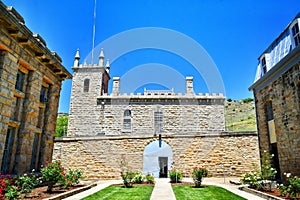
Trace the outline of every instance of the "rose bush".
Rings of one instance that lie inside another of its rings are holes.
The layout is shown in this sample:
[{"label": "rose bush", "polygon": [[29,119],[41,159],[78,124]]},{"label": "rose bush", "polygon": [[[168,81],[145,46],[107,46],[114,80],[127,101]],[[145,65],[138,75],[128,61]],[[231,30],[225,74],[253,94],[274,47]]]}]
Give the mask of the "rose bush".
[{"label": "rose bush", "polygon": [[201,185],[203,177],[207,177],[208,176],[208,172],[206,168],[196,166],[193,168],[192,177],[196,188],[197,187],[201,187]]}]

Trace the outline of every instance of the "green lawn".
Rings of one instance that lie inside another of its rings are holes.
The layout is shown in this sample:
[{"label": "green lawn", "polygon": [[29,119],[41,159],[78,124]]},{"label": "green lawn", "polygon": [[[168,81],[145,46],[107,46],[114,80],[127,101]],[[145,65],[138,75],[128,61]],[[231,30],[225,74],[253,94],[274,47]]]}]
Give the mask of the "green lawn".
[{"label": "green lawn", "polygon": [[204,186],[200,188],[193,188],[195,187],[190,185],[188,186],[172,186],[175,195],[177,200],[245,200],[245,199],[222,188],[214,186]]},{"label": "green lawn", "polygon": [[110,186],[106,188],[83,199],[84,200],[113,200],[149,200],[154,186],[135,186],[131,188],[124,188],[121,186]]}]

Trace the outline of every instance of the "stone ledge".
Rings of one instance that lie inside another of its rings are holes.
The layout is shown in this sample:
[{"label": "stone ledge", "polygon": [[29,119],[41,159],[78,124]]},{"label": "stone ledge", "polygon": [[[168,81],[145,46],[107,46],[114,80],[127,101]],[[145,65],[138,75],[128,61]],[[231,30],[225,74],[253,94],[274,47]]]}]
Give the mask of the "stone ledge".
[{"label": "stone ledge", "polygon": [[97,185],[96,183],[92,183],[92,184],[76,189],[60,194],[49,198],[43,199],[46,200],[60,200],[74,195],[89,189],[96,186]]},{"label": "stone ledge", "polygon": [[[106,135],[102,136],[72,136],[68,137],[55,138],[55,142],[70,142],[79,141],[100,140],[112,140],[133,139],[141,139],[158,138],[158,134],[157,136],[150,135],[144,136],[130,136],[126,135],[122,136],[118,135],[115,136],[111,135]],[[248,131],[250,132],[231,132],[211,133],[207,133],[191,134],[187,135],[171,134],[162,134],[162,138],[186,138],[207,137],[230,137],[251,136],[257,136],[257,132],[252,132]]]},{"label": "stone ledge", "polygon": [[281,198],[267,194],[268,193],[264,193],[247,187],[247,186],[246,186],[239,187],[240,190],[250,193],[265,199],[272,200],[283,200],[285,199]]}]

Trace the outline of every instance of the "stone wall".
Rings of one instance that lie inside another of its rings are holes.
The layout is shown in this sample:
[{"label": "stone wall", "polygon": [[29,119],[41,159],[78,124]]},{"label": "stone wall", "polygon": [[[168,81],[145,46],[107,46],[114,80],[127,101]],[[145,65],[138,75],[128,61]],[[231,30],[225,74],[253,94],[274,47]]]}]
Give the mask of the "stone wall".
[{"label": "stone wall", "polygon": [[[197,165],[205,166],[209,171],[210,176],[217,177],[223,176],[224,169],[228,176],[240,176],[253,168],[252,163],[259,164],[258,141],[256,133],[233,133],[210,134],[184,135],[163,135],[161,140],[168,144],[172,149],[173,153],[173,160],[175,163],[175,167],[183,171],[185,176],[189,177],[193,167]],[[99,136],[97,137],[76,137],[56,138],[55,143],[53,159],[61,159],[64,165],[68,168],[75,168],[83,170],[86,179],[120,179],[120,160],[125,159],[134,170],[143,170],[143,156],[145,147],[151,142],[158,140],[158,136]]]},{"label": "stone wall", "polygon": [[[158,110],[163,113],[163,130],[162,134],[193,134],[201,132],[214,131],[224,131],[225,124],[224,117],[224,110],[223,97],[222,97],[214,102],[207,103],[207,99],[201,100],[194,98],[187,98],[175,96],[171,99],[161,96],[154,97],[141,95],[137,100],[137,95],[132,95],[133,98],[122,98],[124,97],[111,98],[99,97],[97,101],[104,101],[111,100],[111,102],[103,105],[99,105],[99,117],[101,125],[101,130],[107,135],[154,135],[154,112]],[[124,129],[123,124],[125,110],[131,110],[131,129]],[[174,104],[173,100],[179,101]]]},{"label": "stone wall", "polygon": [[291,174],[300,176],[300,102],[300,80],[299,53],[298,54],[298,63],[293,65],[291,68],[282,74],[278,75],[276,79],[267,84],[264,88],[254,93],[256,102],[257,122],[258,125],[260,152],[267,151],[273,153],[270,142],[265,108],[266,104],[271,102],[273,110],[275,130],[277,140],[278,156],[281,173],[288,172],[293,173]]},{"label": "stone wall", "polygon": [[[71,76],[63,66],[59,57],[55,52],[51,52],[46,46],[45,41],[37,34],[33,34],[25,25],[24,19],[12,8],[8,8],[0,1],[0,102],[0,109],[1,113],[0,120],[0,159],[1,173],[13,173],[20,174],[29,171],[34,168],[36,169],[47,160],[51,160],[53,148],[57,112],[61,86],[62,82],[65,78],[71,78]],[[43,88],[48,91],[41,96]]]},{"label": "stone wall", "polygon": [[[68,136],[81,135],[91,136],[100,134],[111,135],[152,135],[155,133],[154,128],[154,112],[158,110],[163,113],[163,134],[193,134],[201,132],[216,131],[225,131],[224,104],[224,96],[195,96],[190,97],[175,95],[166,96],[162,95],[151,95],[147,96],[143,95],[100,96],[97,98],[98,104],[96,104],[96,100],[91,98],[87,99],[90,95],[86,94],[87,97],[81,97],[77,99],[71,99],[71,110],[70,114]],[[131,110],[131,127],[128,129],[124,129],[123,124],[125,110]],[[72,93],[76,93],[81,87],[72,90]]]}]

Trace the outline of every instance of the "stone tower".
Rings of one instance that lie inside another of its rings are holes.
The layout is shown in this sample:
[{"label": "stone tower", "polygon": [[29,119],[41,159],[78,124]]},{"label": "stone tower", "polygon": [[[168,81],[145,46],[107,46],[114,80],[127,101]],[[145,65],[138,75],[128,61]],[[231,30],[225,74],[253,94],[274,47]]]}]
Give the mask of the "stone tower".
[{"label": "stone tower", "polygon": [[79,51],[78,49],[75,56],[74,65],[72,68],[73,72],[72,89],[70,104],[70,111],[68,129],[68,136],[83,135],[96,135],[101,132],[99,120],[99,113],[96,108],[97,106],[97,97],[101,96],[107,93],[108,86],[108,82],[110,78],[109,73],[110,66],[108,60],[104,68],[104,56],[103,49],[100,50],[99,60],[98,64],[89,64],[84,63],[83,65],[79,63],[80,59]]}]

